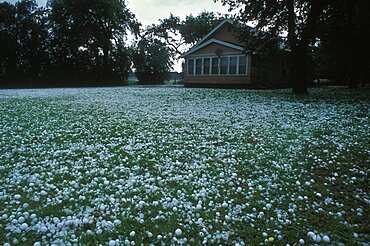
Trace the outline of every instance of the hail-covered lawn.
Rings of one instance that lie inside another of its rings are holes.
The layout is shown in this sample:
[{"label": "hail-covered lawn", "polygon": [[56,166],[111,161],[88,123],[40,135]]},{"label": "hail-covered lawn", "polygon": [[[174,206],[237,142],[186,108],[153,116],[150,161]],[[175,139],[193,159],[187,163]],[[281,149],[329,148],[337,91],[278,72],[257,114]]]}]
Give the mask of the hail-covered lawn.
[{"label": "hail-covered lawn", "polygon": [[311,89],[309,98],[295,98],[286,90],[261,91],[166,88],[92,88],[76,89],[0,90],[0,245],[95,244],[109,245],[188,244],[258,245],[263,244],[287,245],[315,244],[369,245],[370,197],[369,169],[370,149],[369,91],[350,92],[344,88]]}]

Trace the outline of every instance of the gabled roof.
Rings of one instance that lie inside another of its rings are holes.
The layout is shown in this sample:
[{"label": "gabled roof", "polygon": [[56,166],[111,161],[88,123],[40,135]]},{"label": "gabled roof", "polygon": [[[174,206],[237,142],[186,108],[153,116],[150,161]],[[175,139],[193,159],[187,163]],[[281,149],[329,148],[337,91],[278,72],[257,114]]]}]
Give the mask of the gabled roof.
[{"label": "gabled roof", "polygon": [[199,45],[209,38],[212,35],[220,29],[226,24],[228,23],[232,25],[233,25],[234,21],[230,19],[226,19],[224,20],[218,25],[214,28],[204,37],[193,47],[195,47]]},{"label": "gabled roof", "polygon": [[199,49],[208,45],[212,43],[216,43],[229,47],[239,50],[243,50],[243,47],[233,44],[219,40],[215,39],[206,40],[210,37],[216,32],[223,27],[226,23],[233,25],[234,23],[234,21],[230,19],[225,19],[218,25],[214,28],[196,44],[189,50],[180,56],[183,57],[194,52]]},{"label": "gabled roof", "polygon": [[203,43],[198,44],[193,47],[188,51],[182,54],[181,57],[184,57],[206,46],[213,43],[219,44],[224,46],[232,48],[238,50],[242,51],[245,49],[241,46],[237,45],[223,41],[216,39],[211,39]]}]

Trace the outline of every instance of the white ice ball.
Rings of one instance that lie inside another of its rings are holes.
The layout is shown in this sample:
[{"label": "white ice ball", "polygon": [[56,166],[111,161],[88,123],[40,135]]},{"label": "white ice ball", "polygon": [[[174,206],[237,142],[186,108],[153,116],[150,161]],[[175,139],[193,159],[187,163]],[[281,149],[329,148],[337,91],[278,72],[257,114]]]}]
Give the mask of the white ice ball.
[{"label": "white ice ball", "polygon": [[316,237],[315,233],[314,233],[310,231],[310,232],[307,233],[307,236],[314,240],[315,240]]},{"label": "white ice ball", "polygon": [[20,223],[20,224],[24,222],[25,220],[25,218],[23,217],[19,217],[18,219],[18,223]]},{"label": "white ice ball", "polygon": [[28,228],[28,224],[27,223],[23,223],[22,225],[21,223],[20,229],[24,231],[25,230]]},{"label": "white ice ball", "polygon": [[40,229],[40,230],[42,233],[46,233],[47,231],[48,230],[46,226],[42,226]]},{"label": "white ice ball", "polygon": [[129,237],[134,237],[136,235],[135,231],[131,231],[129,235],[131,236]]},{"label": "white ice ball", "polygon": [[325,236],[324,235],[322,239],[325,243],[329,243],[330,242],[330,238],[326,235]]},{"label": "white ice ball", "polygon": [[182,232],[182,230],[180,229],[176,229],[175,232],[176,237],[177,236],[181,236]]}]

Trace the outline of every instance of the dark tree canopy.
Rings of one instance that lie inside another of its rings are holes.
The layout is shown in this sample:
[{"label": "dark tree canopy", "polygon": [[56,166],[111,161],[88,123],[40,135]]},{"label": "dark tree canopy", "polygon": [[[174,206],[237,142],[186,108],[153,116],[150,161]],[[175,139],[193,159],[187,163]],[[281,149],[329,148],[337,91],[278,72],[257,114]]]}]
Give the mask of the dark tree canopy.
[{"label": "dark tree canopy", "polygon": [[[68,57],[72,57],[84,60],[87,70],[93,73],[92,76],[98,77],[102,76],[109,80],[115,77],[112,61],[113,55],[119,53],[117,49],[123,47],[126,41],[127,31],[138,32],[139,26],[134,16],[128,9],[124,1],[120,0],[82,0],[78,1],[70,0],[50,0],[49,3],[51,10],[50,18],[53,32],[52,38],[55,46],[59,46],[58,54],[65,54],[61,61],[59,60],[55,63],[62,64],[66,62],[69,64],[63,64],[71,67],[72,71],[77,61],[69,61]],[[89,79],[92,79],[90,75]]]},{"label": "dark tree canopy", "polygon": [[5,2],[0,4],[0,74],[1,86],[68,86],[91,85],[104,85],[121,84],[126,81],[131,67],[131,52],[127,43],[127,32],[138,34],[140,26],[135,17],[129,10],[124,0],[49,0],[46,8],[37,6],[36,1],[32,0],[23,0],[14,4]]},{"label": "dark tree canopy", "polygon": [[136,75],[139,80],[139,83],[144,84],[159,84],[163,82],[168,79],[169,74],[172,63],[170,59],[170,52],[166,44],[162,42],[158,39],[150,35],[142,37],[142,38],[133,49],[133,60],[134,66],[136,70]]},{"label": "dark tree canopy", "polygon": [[13,5],[6,2],[0,4],[0,74],[1,80],[15,81],[19,81],[27,79],[36,80],[42,76],[42,69],[45,64],[47,56],[46,49],[46,40],[48,35],[47,26],[47,10],[43,8],[38,8],[35,0],[23,0]]},{"label": "dark tree canopy", "polygon": [[331,5],[322,17],[322,21],[318,32],[319,44],[314,49],[314,57],[315,67],[319,76],[323,76],[327,78],[335,79],[337,83],[349,85],[350,88],[356,88],[360,83],[364,84],[369,82],[370,70],[370,61],[368,58],[370,54],[370,48],[368,38],[370,35],[370,2],[366,0],[349,1],[347,0],[336,0]]}]

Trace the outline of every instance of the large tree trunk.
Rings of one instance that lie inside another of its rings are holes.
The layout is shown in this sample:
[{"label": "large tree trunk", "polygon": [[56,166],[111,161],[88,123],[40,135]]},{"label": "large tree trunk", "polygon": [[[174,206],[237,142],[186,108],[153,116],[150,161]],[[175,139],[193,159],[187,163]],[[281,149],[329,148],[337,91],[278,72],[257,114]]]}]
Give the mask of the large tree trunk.
[{"label": "large tree trunk", "polygon": [[307,95],[308,93],[308,76],[307,59],[307,55],[304,49],[300,48],[302,49],[296,49],[292,50],[291,54],[290,65],[290,83],[293,89],[293,93],[297,95]]},{"label": "large tree trunk", "polygon": [[314,36],[315,30],[317,26],[317,22],[322,11],[327,2],[323,0],[316,0],[311,2],[311,8],[308,14],[306,23],[302,30],[301,37],[300,41],[297,37],[296,31],[296,24],[295,20],[296,16],[296,13],[294,9],[294,0],[287,0],[288,16],[288,41],[291,48],[290,78],[290,82],[293,88],[293,93],[297,95],[308,95],[307,87],[308,89],[308,66],[307,62],[308,58],[307,56],[309,44],[311,40]]}]

